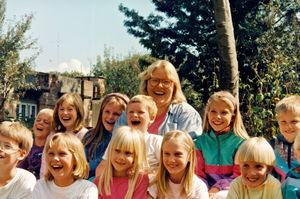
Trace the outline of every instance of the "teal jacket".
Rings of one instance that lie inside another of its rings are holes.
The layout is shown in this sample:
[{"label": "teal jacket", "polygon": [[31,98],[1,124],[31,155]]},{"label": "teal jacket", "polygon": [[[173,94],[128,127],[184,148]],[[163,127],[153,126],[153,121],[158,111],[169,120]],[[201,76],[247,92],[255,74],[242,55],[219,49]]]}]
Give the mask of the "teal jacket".
[{"label": "teal jacket", "polygon": [[287,199],[300,198],[300,166],[296,168],[295,168],[288,173],[287,176],[286,180],[282,183],[282,194],[284,199]]},{"label": "teal jacket", "polygon": [[235,155],[239,147],[243,143],[244,139],[238,136],[236,136],[232,129],[228,133],[216,136],[212,129],[209,133],[204,133],[200,136],[198,136],[195,142],[197,161],[196,170],[196,174],[201,178],[207,183],[209,189],[212,187],[216,187],[222,190],[228,190],[230,186],[230,182],[236,177],[240,175],[240,172],[238,166],[234,164]]}]

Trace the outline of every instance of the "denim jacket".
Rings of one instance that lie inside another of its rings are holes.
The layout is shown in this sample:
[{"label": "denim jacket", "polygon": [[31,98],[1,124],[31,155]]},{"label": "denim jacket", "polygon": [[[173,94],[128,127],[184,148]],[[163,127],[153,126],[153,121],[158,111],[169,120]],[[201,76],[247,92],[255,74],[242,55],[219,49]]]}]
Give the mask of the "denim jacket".
[{"label": "denim jacket", "polygon": [[[159,134],[163,136],[164,135],[168,132],[172,130],[183,130],[188,132],[194,140],[197,136],[198,136],[202,134],[202,121],[200,116],[198,112],[190,105],[184,102],[180,102],[182,103],[174,104],[170,104],[168,108],[168,111],[165,117],[163,122],[159,128]],[[127,120],[126,111],[124,111],[118,120],[115,124],[113,132],[119,127],[124,125],[128,125]]]}]

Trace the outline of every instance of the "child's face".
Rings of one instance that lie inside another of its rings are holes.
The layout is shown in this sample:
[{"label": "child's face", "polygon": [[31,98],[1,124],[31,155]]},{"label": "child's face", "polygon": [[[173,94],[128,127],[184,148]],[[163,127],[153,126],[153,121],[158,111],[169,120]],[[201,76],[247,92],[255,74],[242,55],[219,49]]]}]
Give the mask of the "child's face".
[{"label": "child's face", "polygon": [[170,178],[173,182],[178,183],[182,178],[185,172],[187,164],[189,161],[189,155],[184,146],[180,141],[179,139],[170,139],[164,143],[162,147],[163,153],[163,163],[165,167],[168,171],[170,175]]},{"label": "child's face", "polygon": [[25,158],[26,154],[24,151],[20,150],[20,149],[17,142],[13,139],[5,136],[0,135],[0,161],[1,169],[7,168],[11,168],[16,167],[19,161],[23,160]]},{"label": "child's face", "polygon": [[286,140],[287,141],[291,143],[295,141],[294,140],[298,132],[300,132],[300,113],[296,114],[290,111],[284,111],[286,112],[281,112],[278,116],[278,122],[280,130],[280,133],[283,135]]},{"label": "child's face", "polygon": [[244,162],[243,162],[239,165],[241,173],[242,178],[247,185],[248,187],[253,188],[260,186],[266,179],[268,174],[271,172],[272,168],[271,166],[267,166],[266,164],[252,161],[246,161]]},{"label": "child's face", "polygon": [[64,144],[55,144],[54,146],[50,147],[46,153],[46,162],[47,168],[54,178],[54,181],[56,185],[61,186],[67,186],[73,183],[74,181],[73,173],[75,164],[75,159],[71,151],[69,151],[67,146]]},{"label": "child's face", "polygon": [[135,155],[134,154],[132,151],[126,151],[114,148],[112,152],[111,163],[114,169],[114,177],[123,177],[127,176],[127,171],[132,167]]},{"label": "child's face", "polygon": [[116,121],[117,121],[121,114],[122,114],[123,110],[121,105],[117,103],[113,102],[106,104],[103,110],[102,117],[102,122],[104,127],[107,131],[112,132],[113,129]]},{"label": "child's face", "polygon": [[209,107],[208,114],[208,121],[210,125],[213,129],[215,131],[220,131],[224,129],[229,126],[232,120],[233,116],[232,111],[231,113],[230,107],[224,102],[219,100],[217,101],[212,101],[212,102]]},{"label": "child's face", "polygon": [[59,119],[63,126],[65,127],[67,131],[70,131],[74,130],[76,121],[77,119],[77,113],[76,108],[65,101],[60,105],[59,106],[58,113]]},{"label": "child's face", "polygon": [[147,130],[150,125],[153,121],[154,118],[150,118],[149,112],[147,106],[143,103],[129,103],[127,107],[127,121],[130,127],[133,127],[139,129],[142,133],[147,132]]},{"label": "child's face", "polygon": [[38,137],[39,138],[46,139],[50,132],[51,122],[52,120],[52,116],[48,114],[44,113],[39,115],[38,116],[35,121],[33,128],[34,133],[36,138]]}]

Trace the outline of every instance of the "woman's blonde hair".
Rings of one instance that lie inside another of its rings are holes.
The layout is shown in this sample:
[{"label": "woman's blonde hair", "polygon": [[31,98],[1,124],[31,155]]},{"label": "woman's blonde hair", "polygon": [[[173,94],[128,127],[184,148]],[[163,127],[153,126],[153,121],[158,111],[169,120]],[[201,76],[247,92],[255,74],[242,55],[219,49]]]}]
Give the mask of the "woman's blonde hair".
[{"label": "woman's blonde hair", "polygon": [[[83,137],[82,141],[84,145],[85,146],[89,145],[92,141],[95,143],[99,143],[105,133],[111,133],[109,132],[104,131],[104,126],[102,121],[102,117],[105,106],[112,103],[120,105],[122,109],[122,112],[125,111],[129,99],[126,95],[119,93],[112,93],[107,95],[103,98],[103,99],[101,104],[99,114],[97,123],[91,134],[85,134],[87,135]],[[92,153],[96,155],[96,144],[92,144],[90,148],[89,147],[88,156],[91,157],[92,157]]]},{"label": "woman's blonde hair", "polygon": [[[45,155],[47,160],[47,158],[49,149],[53,147],[55,147],[59,145],[64,145],[72,154],[75,160],[75,162],[74,169],[72,174],[73,174],[74,179],[87,179],[89,175],[89,166],[85,155],[84,148],[81,142],[78,138],[71,134],[67,133],[56,133],[48,139],[46,144],[45,147]],[[49,181],[54,179],[53,175],[51,173],[47,167],[47,170],[45,174],[45,180],[49,180]]]},{"label": "woman's blonde hair", "polygon": [[174,89],[171,103],[174,104],[180,103],[182,102],[186,102],[186,99],[183,93],[181,86],[179,77],[177,72],[174,66],[169,61],[163,60],[158,60],[151,64],[146,70],[142,72],[139,76],[141,80],[140,89],[140,93],[146,95],[148,95],[147,87],[147,83],[155,69],[160,68],[162,68],[167,76],[174,84]]},{"label": "woman's blonde hair", "polygon": [[76,133],[82,129],[83,128],[84,114],[84,110],[83,103],[81,98],[78,94],[74,93],[67,93],[60,97],[56,102],[55,108],[54,109],[52,126],[52,130],[56,132],[64,132],[67,130],[66,129],[61,122],[59,118],[58,111],[59,113],[59,106],[60,106],[64,103],[62,102],[66,102],[72,106],[75,107],[77,114],[77,118],[75,123],[73,132]]},{"label": "woman's blonde hair", "polygon": [[243,162],[248,161],[252,161],[265,164],[269,166],[275,166],[276,162],[275,154],[273,149],[271,145],[269,144],[265,138],[261,137],[254,137],[250,138],[244,142],[242,144],[239,148],[236,154],[235,160],[235,164],[239,165]]},{"label": "woman's blonde hair", "polygon": [[137,181],[139,175],[148,172],[148,165],[146,157],[146,151],[144,138],[141,132],[135,129],[128,126],[120,126],[113,135],[108,148],[108,158],[106,162],[105,161],[105,166],[99,180],[98,190],[101,197],[103,194],[102,186],[104,189],[104,193],[110,196],[111,192],[110,186],[112,185],[114,173],[114,169],[111,162],[111,157],[113,150],[118,149],[121,151],[129,151],[134,154],[134,158],[132,167],[129,172],[128,189],[124,199],[131,199],[136,185]]},{"label": "woman's blonde hair", "polygon": [[203,132],[209,132],[212,128],[209,123],[208,116],[208,114],[210,110],[210,106],[212,102],[216,102],[221,101],[225,103],[229,106],[230,110],[233,115],[233,130],[236,135],[243,138],[243,139],[247,139],[249,138],[248,133],[247,133],[242,120],[242,117],[239,110],[239,105],[237,100],[230,92],[226,91],[220,91],[215,93],[208,99],[208,101],[205,110],[203,126]]},{"label": "woman's blonde hair", "polygon": [[157,183],[157,185],[159,193],[163,195],[163,196],[167,196],[169,187],[168,188],[168,183],[170,176],[170,175],[163,162],[163,147],[166,142],[170,140],[175,139],[184,146],[189,156],[188,157],[188,163],[186,167],[184,175],[180,182],[181,188],[180,192],[186,196],[188,196],[191,194],[193,186],[193,179],[195,168],[196,155],[194,143],[190,136],[187,132],[180,130],[173,130],[164,135],[161,147],[161,151],[159,167],[158,171],[157,176],[153,183]]}]

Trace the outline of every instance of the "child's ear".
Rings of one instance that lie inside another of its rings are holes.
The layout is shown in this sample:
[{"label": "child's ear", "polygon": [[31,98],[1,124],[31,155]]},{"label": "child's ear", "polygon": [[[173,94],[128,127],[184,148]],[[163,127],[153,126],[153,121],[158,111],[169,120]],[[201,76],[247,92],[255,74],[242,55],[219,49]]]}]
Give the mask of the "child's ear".
[{"label": "child's ear", "polygon": [[22,162],[23,158],[24,160],[27,154],[24,150],[20,150],[19,155],[19,157],[17,158],[20,162],[21,160]]},{"label": "child's ear", "polygon": [[[151,125],[154,121],[156,117],[157,116],[150,116],[150,123]],[[149,126],[150,126],[150,125],[149,124]]]},{"label": "child's ear", "polygon": [[269,173],[273,170],[273,166],[267,166],[267,172]]}]

